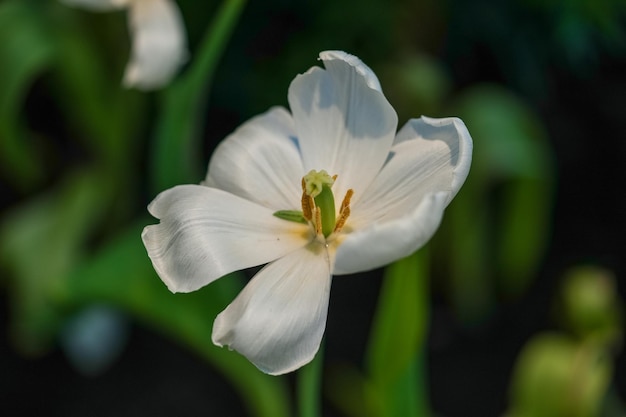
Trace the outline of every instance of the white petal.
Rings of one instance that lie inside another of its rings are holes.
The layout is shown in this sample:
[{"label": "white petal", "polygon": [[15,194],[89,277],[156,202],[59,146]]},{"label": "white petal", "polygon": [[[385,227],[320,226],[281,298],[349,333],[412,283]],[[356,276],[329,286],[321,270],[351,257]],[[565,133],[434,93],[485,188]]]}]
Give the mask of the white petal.
[{"label": "white petal", "polygon": [[61,0],[61,2],[66,4],[70,6],[74,6],[83,8],[95,11],[102,11],[118,9],[128,5],[131,0]]},{"label": "white petal", "polygon": [[124,78],[124,85],[128,87],[134,87],[147,90],[161,87],[171,79],[179,68],[187,59],[185,32],[184,26],[180,12],[175,3],[168,0],[143,0],[132,2],[129,6],[129,24],[133,44],[130,61],[127,66]]},{"label": "white petal", "polygon": [[448,191],[427,195],[413,211],[393,220],[374,223],[363,229],[355,231],[347,235],[338,247],[335,268],[333,273],[337,275],[354,273],[369,270],[380,267],[409,255],[425,244],[432,236],[439,226],[449,195]]},{"label": "white petal", "polygon": [[337,61],[344,61],[354,68],[357,72],[365,78],[367,85],[371,88],[382,92],[381,85],[374,72],[357,57],[342,51],[324,51],[319,54],[321,60],[326,61],[326,68],[335,65]]},{"label": "white petal", "polygon": [[423,117],[408,122],[399,132],[389,159],[361,200],[352,205],[352,213],[346,225],[347,233],[339,245],[335,274],[351,273],[375,268],[409,255],[426,243],[437,229],[445,208],[458,191],[467,176],[472,157],[472,140],[462,121],[456,118],[434,119]]},{"label": "white petal", "polygon": [[158,224],[147,226],[142,233],[142,238],[157,273],[172,292],[191,292],[230,272],[270,262],[307,244],[309,227],[305,225],[275,218],[271,210],[221,190],[197,185],[181,185],[165,191],[158,195],[148,208],[151,214],[162,221]]},{"label": "white petal", "polygon": [[396,139],[396,143],[409,140],[432,141],[430,142],[443,141],[448,147],[453,178],[452,177],[450,201],[455,196],[463,184],[469,172],[472,158],[473,142],[469,132],[461,119],[452,117],[439,119],[423,116],[418,119],[412,119],[399,131]]},{"label": "white petal", "polygon": [[214,343],[219,346],[226,345],[245,356],[262,371],[276,375],[292,371],[310,362],[318,350],[325,329],[331,280],[329,252],[320,244],[315,242],[310,245],[271,263],[257,273],[237,297],[215,320],[212,337]]},{"label": "white petal", "polygon": [[410,120],[399,132],[387,162],[379,174],[363,196],[352,204],[352,213],[349,224],[356,230],[372,223],[401,217],[413,211],[427,194],[442,191],[448,191],[451,199],[458,191],[468,174],[471,161],[472,140],[462,121],[454,118],[440,119],[423,118]]},{"label": "white petal", "polygon": [[408,255],[426,243],[437,229],[445,208],[464,182],[471,162],[472,140],[462,121],[456,118],[436,119],[423,117],[408,122],[399,132],[388,161],[362,198],[352,206],[352,213],[346,225],[347,231],[354,230],[344,237],[338,250],[335,274],[351,273],[379,267]]},{"label": "white petal", "polygon": [[288,98],[294,119],[305,170],[325,170],[332,175],[337,174],[338,178],[332,189],[342,198],[348,188],[352,188],[357,196],[367,187],[384,163],[393,141],[397,124],[397,115],[380,90],[379,85],[373,73],[357,58],[341,52],[328,52],[319,54],[327,70],[315,66],[304,74],[297,76],[290,85]]},{"label": "white petal", "polygon": [[206,181],[207,185],[225,190],[274,210],[300,210],[301,179],[304,174],[291,116],[284,108],[276,107],[264,114],[249,120],[223,141],[219,145],[212,156]]}]

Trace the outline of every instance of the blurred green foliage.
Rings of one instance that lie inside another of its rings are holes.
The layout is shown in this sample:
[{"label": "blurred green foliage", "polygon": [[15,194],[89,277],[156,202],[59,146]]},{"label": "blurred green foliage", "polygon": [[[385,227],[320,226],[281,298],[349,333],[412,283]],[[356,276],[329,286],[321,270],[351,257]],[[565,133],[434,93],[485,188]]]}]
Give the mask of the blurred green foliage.
[{"label": "blurred green foliage", "polygon": [[[15,186],[24,189],[41,180],[43,174],[39,157],[35,152],[35,144],[28,138],[23,121],[20,117],[20,110],[30,85],[51,61],[54,53],[54,46],[48,39],[39,14],[33,12],[33,6],[24,2],[10,2],[2,5],[0,9],[0,42],[3,46],[0,50],[0,62],[12,64],[0,66],[0,154],[3,176],[13,179]],[[23,50],[29,50],[30,54],[24,54]]]},{"label": "blurred green foliage", "polygon": [[616,348],[620,346],[623,336],[622,302],[615,292],[615,278],[611,272],[597,267],[586,266],[573,268],[565,274],[560,294],[556,301],[557,320],[566,326],[563,332],[546,332],[533,336],[523,348],[518,358],[511,383],[510,394],[511,407],[507,417],[549,417],[558,416],[589,417],[621,414],[620,410],[608,402],[609,389],[614,368]]},{"label": "blurred green foliage", "polygon": [[579,345],[567,337],[556,334],[543,334],[535,337],[525,347],[518,361],[512,389],[512,398],[513,408],[507,416],[512,417],[554,417],[558,416],[589,417],[599,416],[603,398],[609,385],[612,365],[603,352],[588,345]]},{"label": "blurred green foliage", "polygon": [[[210,339],[212,320],[240,289],[243,281],[233,274],[194,294],[171,295],[155,274],[139,238],[143,226],[153,221],[145,216],[144,201],[170,185],[201,180],[205,169],[201,154],[203,132],[216,122],[206,113],[209,90],[226,105],[241,107],[240,115],[250,116],[285,101],[288,82],[309,66],[322,49],[344,49],[364,59],[380,77],[383,88],[402,122],[422,114],[434,117],[460,116],[474,138],[474,162],[467,182],[448,210],[441,228],[430,247],[387,268],[363,363],[328,366],[324,392],[334,406],[348,416],[424,416],[430,414],[427,396],[425,341],[428,330],[430,285],[443,294],[467,329],[482,324],[494,314],[502,302],[522,296],[536,276],[549,240],[556,170],[546,131],[533,106],[521,96],[542,97],[550,82],[543,69],[551,65],[582,76],[595,70],[599,52],[626,53],[625,3],[619,0],[411,1],[268,3],[253,10],[260,13],[243,28],[248,36],[267,35],[266,45],[231,55],[222,86],[211,82],[246,4],[243,0],[225,0],[218,5],[184,0],[179,2],[189,27],[192,55],[188,67],[163,91],[147,94],[122,89],[119,82],[130,49],[124,13],[95,14],[68,8],[54,0],[6,0],[0,3],[0,177],[14,199],[0,221],[0,261],[5,272],[1,278],[11,306],[11,337],[17,350],[25,354],[43,354],[52,346],[68,317],[93,304],[108,304],[195,351],[239,391],[251,415],[281,417],[292,413],[287,379],[264,376],[238,354],[214,347]],[[613,356],[623,336],[621,308],[610,272],[578,268],[567,278],[557,310],[564,331],[537,335],[521,352],[511,384],[510,417],[595,416],[603,406],[613,370]],[[463,76],[485,55],[498,66],[510,88],[490,83],[465,85]],[[50,125],[45,130],[35,127],[27,102],[37,100]],[[320,364],[311,368],[311,385],[320,379]],[[285,25],[283,37],[274,43],[274,26]],[[271,7],[279,7],[284,14],[270,15]],[[463,66],[455,75],[448,62]]]},{"label": "blurred green foliage", "polygon": [[[17,205],[4,215],[0,227],[0,260],[9,267],[14,278],[5,283],[11,292],[13,326],[11,332],[16,345],[23,353],[40,354],[48,349],[70,314],[92,303],[108,303],[194,349],[224,375],[244,397],[252,416],[287,416],[289,408],[284,382],[260,373],[240,355],[214,346],[210,339],[213,318],[238,292],[242,281],[236,276],[225,278],[210,291],[175,297],[167,291],[154,272],[140,240],[141,230],[150,220],[141,215],[140,221],[131,221],[140,191],[138,182],[141,141],[135,139],[146,118],[145,97],[135,92],[123,90],[113,70],[120,68],[106,65],[107,57],[102,56],[97,32],[86,30],[85,13],[71,10],[56,2],[12,0],[0,4],[0,57],[16,65],[3,65],[0,107],[0,145],[6,161],[4,174],[21,192],[30,191],[44,183],[42,156],[31,143],[34,135],[20,116],[26,96],[35,82],[43,78],[65,116],[64,122],[87,149],[91,159],[64,168],[56,184]],[[190,162],[190,155],[197,154],[199,131],[208,84],[214,69],[244,5],[242,0],[227,0],[217,12],[193,64],[160,98],[160,124],[156,124],[154,176],[158,190],[176,183],[192,181],[201,169],[200,161]],[[119,30],[119,18],[110,23]]]},{"label": "blurred green foliage", "polygon": [[544,129],[534,112],[513,94],[499,87],[488,85],[476,85],[462,92],[452,104],[453,112],[463,119],[474,136],[475,149],[472,170],[463,189],[449,211],[450,221],[445,230],[452,246],[442,249],[441,260],[446,259],[450,266],[449,272],[452,282],[450,293],[459,315],[469,321],[483,319],[495,308],[498,298],[518,296],[524,292],[535,275],[550,237],[550,222],[555,176],[551,152]]}]

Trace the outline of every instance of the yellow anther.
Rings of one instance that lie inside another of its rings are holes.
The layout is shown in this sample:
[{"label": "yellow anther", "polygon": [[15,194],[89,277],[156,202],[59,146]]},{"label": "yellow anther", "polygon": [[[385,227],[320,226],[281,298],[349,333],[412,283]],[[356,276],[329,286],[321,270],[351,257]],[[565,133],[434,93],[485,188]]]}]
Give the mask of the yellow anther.
[{"label": "yellow anther", "polygon": [[342,202],[339,213],[339,217],[336,222],[333,233],[339,232],[344,226],[351,212],[350,207],[350,201],[354,193],[353,189],[349,189],[346,194]]},{"label": "yellow anther", "polygon": [[311,196],[306,194],[307,193],[303,191],[301,202],[303,215],[306,220],[311,221],[313,218],[313,213],[315,205],[314,200]]},{"label": "yellow anther", "polygon": [[318,235],[322,234],[322,217],[321,210],[319,207],[315,207],[315,219],[314,224],[316,235]]},{"label": "yellow anther", "polygon": [[344,210],[347,208],[349,209],[350,202],[352,197],[354,193],[353,189],[348,189],[344,198],[341,205],[339,213],[341,217]]},{"label": "yellow anther", "polygon": [[341,231],[341,230],[345,224],[346,221],[350,214],[350,209],[348,205],[341,213],[337,221],[333,232],[335,233]]}]

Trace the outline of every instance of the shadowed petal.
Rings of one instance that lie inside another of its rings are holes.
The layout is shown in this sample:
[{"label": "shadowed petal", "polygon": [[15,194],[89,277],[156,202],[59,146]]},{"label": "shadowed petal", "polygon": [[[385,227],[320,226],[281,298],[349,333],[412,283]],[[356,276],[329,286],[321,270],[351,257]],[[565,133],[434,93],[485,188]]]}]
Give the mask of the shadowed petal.
[{"label": "shadowed petal", "polygon": [[124,76],[124,85],[128,87],[134,87],[147,90],[161,87],[171,79],[179,68],[187,59],[186,43],[184,25],[178,8],[171,0],[142,0],[129,3],[129,24],[132,40],[131,58]]},{"label": "shadowed petal", "polygon": [[449,201],[454,197],[466,178],[470,168],[472,149],[472,140],[463,122],[455,118],[435,119],[423,118],[410,120],[399,132],[387,163],[363,196],[355,196],[350,224],[355,230],[376,221],[383,221],[404,216],[412,212],[427,194],[442,191],[450,192]]},{"label": "shadowed petal", "polygon": [[404,125],[398,133],[396,137],[395,143],[414,140],[424,143],[424,141],[430,142],[429,151],[433,158],[440,158],[434,153],[441,153],[435,151],[435,146],[442,146],[436,142],[443,142],[448,148],[449,157],[450,161],[449,165],[452,170],[452,176],[450,200],[454,198],[464,182],[469,172],[472,158],[473,142],[471,137],[465,125],[461,119],[453,117],[440,119],[423,116],[418,119],[412,119]]},{"label": "shadowed petal", "polygon": [[288,97],[300,145],[305,170],[326,170],[330,175],[339,175],[333,189],[336,195],[343,196],[348,188],[354,189],[356,195],[362,192],[376,175],[384,163],[393,141],[397,124],[397,115],[380,90],[378,82],[372,71],[357,58],[342,52],[331,51],[320,53],[326,69],[314,67],[304,74],[298,75],[290,85]]},{"label": "shadowed petal", "polygon": [[394,261],[410,254],[427,242],[438,227],[445,208],[464,182],[471,164],[472,140],[463,122],[455,118],[437,119],[423,118],[410,120],[399,132],[388,161],[362,198],[353,205],[347,226],[355,231],[347,234],[338,249],[336,269],[335,274],[351,273],[375,268]]},{"label": "shadowed petal", "polygon": [[388,161],[362,198],[354,204],[346,227],[354,230],[343,238],[337,252],[336,274],[351,273],[376,268],[409,255],[427,242],[438,227],[445,208],[464,182],[471,164],[472,140],[463,122],[455,118],[437,119],[423,118],[410,120],[399,132]]},{"label": "shadowed petal", "polygon": [[283,108],[275,107],[266,113],[249,120],[223,141],[219,145],[212,156],[206,181],[207,185],[225,190],[274,210],[300,210],[301,187],[300,182],[304,174],[300,155],[296,143],[293,121],[290,114]]},{"label": "shadowed petal", "polygon": [[158,224],[147,226],[142,233],[142,239],[157,273],[172,292],[188,292],[193,291],[231,272],[269,262],[306,245],[309,231],[308,226],[279,219],[273,216],[271,210],[221,190],[197,185],[184,185],[172,188],[158,195],[148,208],[151,214],[162,221]]},{"label": "shadowed petal", "polygon": [[215,320],[212,338],[214,343],[219,346],[226,345],[245,356],[260,369],[267,373],[277,375],[292,371],[310,362],[318,350],[325,329],[331,280],[329,255],[324,246],[318,243],[313,243],[269,264],[256,274],[238,296]]},{"label": "shadowed petal", "polygon": [[432,236],[440,224],[448,198],[450,192],[440,192],[425,196],[420,204],[413,210],[402,217],[387,221],[374,223],[369,226],[346,235],[337,250],[337,256],[334,273],[336,275],[347,274],[370,270],[380,267],[409,255],[425,244]]}]

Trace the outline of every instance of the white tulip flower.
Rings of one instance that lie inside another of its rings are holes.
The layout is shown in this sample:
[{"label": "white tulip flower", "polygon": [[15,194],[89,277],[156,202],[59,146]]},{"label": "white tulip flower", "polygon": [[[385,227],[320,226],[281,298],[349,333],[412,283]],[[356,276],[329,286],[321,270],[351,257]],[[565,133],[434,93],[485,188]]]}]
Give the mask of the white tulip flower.
[{"label": "white tulip flower", "polygon": [[288,96],[291,112],[279,106],[245,123],[219,145],[211,159],[206,180],[202,185],[180,185],[160,193],[147,208],[161,223],[145,227],[142,237],[156,272],[172,292],[188,292],[196,290],[233,271],[266,264],[214,322],[212,338],[216,346],[226,345],[242,354],[263,371],[270,374],[288,373],[310,362],[318,350],[325,328],[332,276],[372,270],[409,255],[425,244],[439,227],[444,210],[464,182],[471,164],[472,140],[463,122],[456,118],[433,119],[425,117],[409,120],[396,135],[397,115],[384,96],[374,73],[356,57],[337,50],[320,53],[325,69],[316,66],[292,80]]}]

